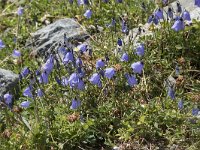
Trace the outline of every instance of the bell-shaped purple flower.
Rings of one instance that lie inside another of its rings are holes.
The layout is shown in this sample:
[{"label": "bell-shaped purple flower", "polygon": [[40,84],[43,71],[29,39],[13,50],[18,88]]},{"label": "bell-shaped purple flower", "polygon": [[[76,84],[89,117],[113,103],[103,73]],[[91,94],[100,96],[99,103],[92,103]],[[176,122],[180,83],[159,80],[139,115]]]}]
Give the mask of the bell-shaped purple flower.
[{"label": "bell-shaped purple flower", "polygon": [[163,19],[163,10],[159,8],[159,9],[156,10],[155,15],[155,17],[156,15],[158,19],[160,19],[158,20]]},{"label": "bell-shaped purple flower", "polygon": [[21,73],[22,77],[26,77],[30,72],[29,68],[27,67],[23,68],[23,69]]},{"label": "bell-shaped purple flower", "polygon": [[87,44],[81,44],[77,46],[78,50],[82,53],[86,52],[87,48]]},{"label": "bell-shaped purple flower", "polygon": [[32,91],[31,92],[31,87],[29,85],[23,92],[23,96],[30,97],[28,98],[33,98]]},{"label": "bell-shaped purple flower", "polygon": [[167,94],[173,101],[175,98],[175,92],[173,88],[172,87],[168,87],[168,91]]},{"label": "bell-shaped purple flower", "polygon": [[19,105],[23,108],[28,108],[30,105],[30,101],[25,101],[23,102]]},{"label": "bell-shaped purple flower", "polygon": [[98,59],[100,60],[97,60],[96,65],[97,70],[99,68],[103,68],[105,65],[105,63],[102,59]]},{"label": "bell-shaped purple flower", "polygon": [[44,84],[48,84],[48,74],[45,72],[43,72],[40,77],[39,80],[39,82]]},{"label": "bell-shaped purple flower", "polygon": [[183,108],[183,100],[181,100],[183,99],[179,100],[178,105],[178,109],[182,110]]},{"label": "bell-shaped purple flower", "polygon": [[192,114],[193,116],[197,116],[198,115],[200,110],[197,108],[193,108],[192,110]]},{"label": "bell-shaped purple flower", "polygon": [[184,22],[182,19],[183,18],[176,20],[173,26],[172,27],[173,30],[176,31],[184,30],[185,27]]},{"label": "bell-shaped purple flower", "polygon": [[5,46],[2,40],[0,38],[0,50],[4,48]]},{"label": "bell-shaped purple flower", "polygon": [[135,53],[139,56],[143,56],[144,54],[145,49],[144,44],[139,44],[141,45],[137,46],[136,51]]},{"label": "bell-shaped purple flower", "polygon": [[55,79],[58,85],[61,85],[62,83],[60,79],[56,76]]},{"label": "bell-shaped purple flower", "polygon": [[106,68],[105,71],[105,77],[109,79],[111,79],[115,74],[115,69],[113,68]]},{"label": "bell-shaped purple flower", "polygon": [[127,21],[122,20],[122,26],[121,30],[122,28],[122,33],[128,33],[129,29],[128,30],[128,26],[126,22]]},{"label": "bell-shaped purple flower", "polygon": [[89,80],[92,84],[97,85],[101,87],[101,85],[100,74],[96,73],[94,73]]},{"label": "bell-shaped purple flower", "polygon": [[19,7],[17,11],[18,16],[22,16],[24,12],[24,8],[23,7]]},{"label": "bell-shaped purple flower", "polygon": [[76,61],[76,66],[78,67],[83,65],[83,63],[81,59],[82,58],[77,58]]},{"label": "bell-shaped purple flower", "polygon": [[82,67],[78,67],[77,70],[77,71],[79,78],[83,78],[85,76],[85,72]]},{"label": "bell-shaped purple flower", "polygon": [[156,25],[158,25],[159,21],[158,17],[154,15],[151,15],[148,19],[148,23],[152,23],[152,22]]},{"label": "bell-shaped purple flower", "polygon": [[74,57],[73,53],[69,51],[70,52],[66,52],[68,53],[64,56],[63,62],[64,64],[68,64],[69,62],[73,62],[74,61]]},{"label": "bell-shaped purple flower", "polygon": [[21,52],[15,49],[14,48],[12,55],[13,57],[17,58],[21,56]]},{"label": "bell-shaped purple flower", "polygon": [[182,7],[180,3],[178,1],[177,5],[177,9],[175,10],[179,13],[182,13]]},{"label": "bell-shaped purple flower", "polygon": [[136,62],[131,65],[131,67],[135,73],[141,74],[143,69],[144,64],[143,63],[139,61],[140,62]]},{"label": "bell-shaped purple flower", "polygon": [[191,21],[190,13],[186,10],[185,10],[182,15],[183,20]]},{"label": "bell-shaped purple flower", "polygon": [[85,89],[85,85],[83,80],[81,79],[80,78],[76,88],[79,90],[84,90]]},{"label": "bell-shaped purple flower", "polygon": [[10,94],[8,93],[4,95],[4,100],[7,105],[11,104],[12,102],[12,97],[14,97]]},{"label": "bell-shaped purple flower", "polygon": [[66,55],[67,51],[65,47],[64,46],[60,46],[58,49],[58,52],[64,55]]},{"label": "bell-shaped purple flower", "polygon": [[200,0],[195,0],[195,5],[199,7],[200,7]]},{"label": "bell-shaped purple flower", "polygon": [[70,87],[76,87],[79,81],[79,77],[77,73],[72,73],[69,78],[68,80]]},{"label": "bell-shaped purple flower", "polygon": [[81,102],[82,101],[74,99],[73,98],[72,103],[70,107],[70,109],[74,110],[78,108],[79,106],[80,108]]},{"label": "bell-shaped purple flower", "polygon": [[37,91],[37,96],[39,97],[43,97],[44,94],[42,90],[39,88]]},{"label": "bell-shaped purple flower", "polygon": [[88,19],[90,19],[92,15],[92,10],[87,10],[84,14],[84,16]]},{"label": "bell-shaped purple flower", "polygon": [[128,62],[129,58],[128,54],[126,53],[124,53],[121,58],[120,60],[123,62]]},{"label": "bell-shaped purple flower", "polygon": [[122,46],[123,42],[122,39],[118,38],[117,44],[119,45],[117,46]]},{"label": "bell-shaped purple flower", "polygon": [[171,19],[173,19],[173,13],[172,8],[169,7],[167,12],[167,16]]},{"label": "bell-shaped purple flower", "polygon": [[137,86],[137,81],[134,75],[125,74],[125,76],[129,85],[129,86],[134,87],[136,84]]}]

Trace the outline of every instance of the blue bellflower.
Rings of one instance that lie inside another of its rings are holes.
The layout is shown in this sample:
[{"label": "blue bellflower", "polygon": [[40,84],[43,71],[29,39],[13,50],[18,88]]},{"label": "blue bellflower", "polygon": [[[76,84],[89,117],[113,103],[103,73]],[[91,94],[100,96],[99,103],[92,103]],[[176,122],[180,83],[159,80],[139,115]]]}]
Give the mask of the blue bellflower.
[{"label": "blue bellflower", "polygon": [[139,56],[143,56],[144,54],[145,49],[144,44],[139,44],[141,45],[137,46],[136,51],[135,53]]},{"label": "blue bellflower", "polygon": [[23,7],[19,7],[17,11],[18,16],[22,16],[24,12],[24,8]]},{"label": "blue bellflower", "polygon": [[2,40],[0,38],[0,50],[4,48],[5,48],[5,46]]},{"label": "blue bellflower", "polygon": [[87,48],[87,45],[85,44],[81,44],[77,46],[78,50],[82,53],[86,52]]},{"label": "blue bellflower", "polygon": [[94,73],[89,80],[92,84],[97,85],[100,87],[101,87],[101,85],[100,74],[96,73]]},{"label": "blue bellflower", "polygon": [[200,0],[195,0],[195,5],[199,7],[200,7]]},{"label": "blue bellflower", "polygon": [[81,102],[82,101],[74,99],[73,98],[72,103],[70,107],[70,109],[74,110],[78,108],[79,106],[80,108]]},{"label": "blue bellflower", "polygon": [[111,79],[115,74],[115,69],[113,68],[106,68],[105,71],[105,77],[109,79]]},{"label": "blue bellflower", "polygon": [[129,58],[128,54],[126,53],[124,53],[121,58],[120,61],[124,62],[128,62]]},{"label": "blue bellflower", "polygon": [[189,12],[185,10],[182,15],[183,20],[191,21],[190,13]]},{"label": "blue bellflower", "polygon": [[122,39],[118,38],[117,44],[119,45],[117,46],[122,46],[123,42]]},{"label": "blue bellflower", "polygon": [[138,61],[140,62],[136,62],[131,65],[131,67],[135,73],[141,74],[143,69],[143,65],[144,66],[142,62]]},{"label": "blue bellflower", "polygon": [[167,16],[171,19],[173,19],[173,13],[172,8],[169,7],[167,12]]},{"label": "blue bellflower", "polygon": [[129,86],[134,87],[136,84],[137,86],[137,81],[134,75],[125,74],[125,76],[129,85]]},{"label": "blue bellflower", "polygon": [[172,27],[173,30],[179,32],[177,31],[184,30],[185,27],[184,22],[182,19],[183,18],[176,20],[173,26]]},{"label": "blue bellflower", "polygon": [[77,73],[72,73],[69,78],[68,80],[70,87],[77,87],[77,85],[79,81],[79,77]]},{"label": "blue bellflower", "polygon": [[168,91],[167,94],[173,101],[175,98],[175,93],[173,88],[172,87],[168,87]]},{"label": "blue bellflower", "polygon": [[39,83],[48,84],[48,74],[45,72],[43,72],[40,77],[39,79]]},{"label": "blue bellflower", "polygon": [[83,63],[81,59],[82,58],[77,58],[76,61],[76,66],[78,67],[83,65]]},{"label": "blue bellflower", "polygon": [[84,16],[88,19],[90,19],[92,15],[92,10],[87,10],[84,14]]},{"label": "blue bellflower", "polygon": [[74,61],[74,57],[73,53],[69,51],[70,52],[66,52],[68,53],[64,56],[63,62],[64,64],[68,64],[69,62],[73,62]]},{"label": "blue bellflower", "polygon": [[85,89],[85,85],[83,80],[81,79],[79,79],[78,83],[76,88],[79,90],[84,90]]},{"label": "blue bellflower", "polygon": [[14,48],[12,55],[14,58],[17,58],[21,56],[21,52],[15,49]]},{"label": "blue bellflower", "polygon": [[29,68],[27,67],[23,68],[23,69],[21,73],[22,77],[26,77],[30,72]]},{"label": "blue bellflower", "polygon": [[199,109],[197,108],[193,108],[192,110],[192,114],[193,116],[197,116],[199,113]]},{"label": "blue bellflower", "polygon": [[31,87],[29,85],[23,92],[23,96],[30,97],[28,98],[33,98],[32,92],[31,91]]},{"label": "blue bellflower", "polygon": [[30,105],[30,101],[25,101],[23,102],[19,105],[23,108],[28,108]]},{"label": "blue bellflower", "polygon": [[151,15],[148,19],[148,23],[152,23],[152,22],[156,25],[158,25],[159,21],[158,17],[154,15]]},{"label": "blue bellflower", "polygon": [[163,19],[163,10],[159,8],[159,9],[156,10],[155,15],[155,17],[156,15],[158,19],[160,19],[158,20]]},{"label": "blue bellflower", "polygon": [[14,97],[10,94],[8,93],[4,95],[4,100],[7,105],[11,104],[12,102],[12,97]]},{"label": "blue bellflower", "polygon": [[102,59],[98,59],[100,60],[97,60],[96,65],[97,70],[99,68],[103,68],[105,65],[105,63]]}]

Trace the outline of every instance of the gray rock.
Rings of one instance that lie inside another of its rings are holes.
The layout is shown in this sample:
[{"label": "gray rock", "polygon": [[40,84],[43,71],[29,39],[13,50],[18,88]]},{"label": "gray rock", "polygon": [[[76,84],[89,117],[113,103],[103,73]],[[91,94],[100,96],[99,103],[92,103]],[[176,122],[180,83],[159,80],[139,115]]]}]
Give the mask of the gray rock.
[{"label": "gray rock", "polygon": [[82,42],[86,40],[89,36],[86,31],[80,24],[73,19],[66,18],[68,19],[61,19],[39,30],[34,33],[31,34],[32,38],[32,39],[27,42],[27,47],[32,47],[32,45],[34,49],[40,56],[45,54],[43,53],[53,46],[55,47],[59,44],[57,43],[63,43],[64,41],[64,35],[65,33],[68,40],[72,40],[71,39],[78,41],[78,42]]},{"label": "gray rock", "polygon": [[13,73],[12,71],[6,70],[0,68],[0,100],[2,99],[4,94],[5,94],[9,91],[10,93],[15,87],[17,90],[16,86],[17,88],[18,80],[19,80],[18,75]]}]

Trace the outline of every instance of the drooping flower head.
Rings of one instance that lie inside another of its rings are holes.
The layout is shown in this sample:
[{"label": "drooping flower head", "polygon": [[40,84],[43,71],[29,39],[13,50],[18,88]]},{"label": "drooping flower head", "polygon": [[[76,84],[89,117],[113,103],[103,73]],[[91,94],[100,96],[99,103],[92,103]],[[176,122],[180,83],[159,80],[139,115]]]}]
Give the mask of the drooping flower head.
[{"label": "drooping flower head", "polygon": [[28,86],[23,92],[23,96],[30,97],[28,98],[33,98],[32,91],[30,86]]},{"label": "drooping flower head", "polygon": [[103,68],[105,65],[105,63],[102,59],[98,59],[100,60],[97,60],[96,65],[97,70],[99,68]]},{"label": "drooping flower head", "polygon": [[86,52],[87,50],[88,45],[86,44],[81,44],[77,46],[78,50],[82,53]]},{"label": "drooping flower head", "polygon": [[24,12],[24,8],[23,7],[19,7],[17,11],[18,16],[22,16]]},{"label": "drooping flower head", "polygon": [[82,60],[80,60],[82,59],[78,57],[76,60],[76,66],[79,67],[80,65],[80,68],[83,64]]},{"label": "drooping flower head", "polygon": [[192,110],[192,114],[193,116],[197,116],[199,113],[199,109],[197,108],[193,108]]},{"label": "drooping flower head", "polygon": [[167,16],[171,19],[173,19],[173,12],[171,7],[169,7],[167,12]]},{"label": "drooping flower head", "polygon": [[85,84],[83,80],[79,78],[79,80],[76,88],[79,90],[84,90],[85,88]]},{"label": "drooping flower head", "polygon": [[14,58],[17,58],[21,56],[21,52],[15,49],[14,48],[12,55]]},{"label": "drooping flower head", "polygon": [[0,38],[0,50],[4,48],[5,46],[2,40]]},{"label": "drooping flower head", "polygon": [[154,15],[151,15],[148,19],[148,23],[152,23],[152,22],[156,25],[158,25],[159,21],[158,17]]},{"label": "drooping flower head", "polygon": [[118,38],[117,44],[118,46],[122,46],[123,42],[121,38]]},{"label": "drooping flower head", "polygon": [[137,81],[134,75],[125,74],[125,76],[129,85],[129,86],[134,87],[136,84],[137,86]]},{"label": "drooping flower head", "polygon": [[182,7],[180,3],[178,1],[177,6],[177,10],[176,8],[177,13],[182,13]]},{"label": "drooping flower head", "polygon": [[11,104],[12,102],[12,97],[14,97],[10,94],[8,93],[4,95],[4,100],[7,105]]},{"label": "drooping flower head", "polygon": [[176,31],[184,30],[185,27],[183,19],[182,18],[177,20],[176,20],[173,26],[172,27],[173,30]]},{"label": "drooping flower head", "polygon": [[23,102],[19,105],[23,108],[28,108],[30,105],[30,101],[25,101]]},{"label": "drooping flower head", "polygon": [[155,17],[156,15],[158,19],[160,19],[158,20],[163,19],[163,10],[159,8],[159,9],[156,10],[155,15]]},{"label": "drooping flower head", "polygon": [[79,81],[79,77],[77,73],[72,73],[69,78],[68,81],[68,82],[71,88],[72,87],[77,87],[77,85]]},{"label": "drooping flower head", "polygon": [[190,13],[186,10],[185,10],[182,15],[183,20],[191,21]]},{"label": "drooping flower head", "polygon": [[121,30],[122,28],[122,33],[124,33],[128,34],[129,31],[127,22],[124,20],[122,20],[122,25]]},{"label": "drooping flower head", "polygon": [[111,79],[115,74],[115,69],[113,68],[106,68],[105,71],[105,77],[109,79]]},{"label": "drooping flower head", "polygon": [[92,10],[87,10],[84,14],[84,16],[88,19],[90,19],[92,15]]},{"label": "drooping flower head", "polygon": [[81,102],[81,101],[76,99],[76,98],[72,100],[72,105],[71,103],[70,109],[74,110],[78,108],[79,106],[80,108]]},{"label": "drooping flower head", "polygon": [[200,6],[200,0],[195,0],[195,6],[196,4],[199,8]]},{"label": "drooping flower head", "polygon": [[74,56],[72,52],[68,51],[66,55],[64,57],[63,62],[64,64],[68,64],[69,62],[73,62],[74,60]]},{"label": "drooping flower head", "polygon": [[135,53],[139,56],[143,56],[144,54],[145,49],[144,44],[139,44],[141,45],[137,46],[136,51]]},{"label": "drooping flower head", "polygon": [[48,84],[49,80],[48,82],[48,76],[49,76],[47,72],[45,70],[41,75],[39,79],[39,83]]},{"label": "drooping flower head", "polygon": [[98,73],[94,73],[89,80],[92,84],[97,85],[100,87],[101,87],[101,83],[100,76]]},{"label": "drooping flower head", "polygon": [[128,62],[129,58],[128,54],[126,53],[124,53],[121,58],[120,60],[123,62]]},{"label": "drooping flower head", "polygon": [[173,101],[175,98],[175,92],[173,88],[172,87],[168,87],[168,91],[167,94]]},{"label": "drooping flower head", "polygon": [[30,72],[29,67],[24,67],[26,68],[23,68],[21,73],[22,77],[26,77]]},{"label": "drooping flower head", "polygon": [[142,62],[138,61],[140,62],[136,62],[131,65],[131,67],[135,73],[141,74],[143,69],[143,65],[144,66]]}]

